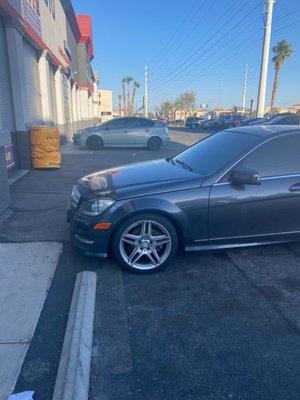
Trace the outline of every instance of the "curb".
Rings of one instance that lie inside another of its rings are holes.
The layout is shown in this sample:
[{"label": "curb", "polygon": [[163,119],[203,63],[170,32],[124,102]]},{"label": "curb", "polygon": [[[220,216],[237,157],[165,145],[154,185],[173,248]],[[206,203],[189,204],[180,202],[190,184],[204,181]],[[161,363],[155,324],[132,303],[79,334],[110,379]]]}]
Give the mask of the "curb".
[{"label": "curb", "polygon": [[70,310],[60,361],[53,396],[53,400],[88,400],[90,366],[92,349],[94,316],[97,278],[96,273],[86,271],[77,274]]}]

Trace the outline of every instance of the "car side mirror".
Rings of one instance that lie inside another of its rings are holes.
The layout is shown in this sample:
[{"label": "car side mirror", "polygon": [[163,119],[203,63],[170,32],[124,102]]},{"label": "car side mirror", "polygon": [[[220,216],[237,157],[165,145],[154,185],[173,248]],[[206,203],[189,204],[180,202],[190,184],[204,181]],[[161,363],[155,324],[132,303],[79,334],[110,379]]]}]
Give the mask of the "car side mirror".
[{"label": "car side mirror", "polygon": [[261,178],[258,172],[254,170],[246,168],[239,168],[233,170],[230,176],[230,182],[235,185],[242,185],[246,184],[253,185],[260,185],[261,183]]}]

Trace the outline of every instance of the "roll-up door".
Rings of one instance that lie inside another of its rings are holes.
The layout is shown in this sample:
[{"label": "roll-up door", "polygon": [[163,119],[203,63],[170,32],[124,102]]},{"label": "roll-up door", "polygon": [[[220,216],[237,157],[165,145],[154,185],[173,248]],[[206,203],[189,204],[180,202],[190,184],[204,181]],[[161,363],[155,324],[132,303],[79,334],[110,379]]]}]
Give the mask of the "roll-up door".
[{"label": "roll-up door", "polygon": [[24,39],[24,52],[25,74],[26,78],[27,98],[27,121],[28,125],[38,124],[42,122],[42,117],[41,96],[39,76],[38,63],[37,53],[36,49],[32,46]]},{"label": "roll-up door", "polygon": [[[11,84],[11,80],[9,64],[7,44],[6,37],[5,26],[2,18],[0,16],[0,130],[7,130],[11,132],[15,130],[15,126],[14,113],[12,93]],[[12,169],[16,167],[16,163],[15,162],[17,155],[14,147],[12,143],[8,143],[4,147],[6,166],[8,169]]]},{"label": "roll-up door", "polygon": [[0,129],[7,129],[11,131],[15,129],[14,115],[13,106],[11,85],[9,64],[8,57],[6,38],[4,22],[0,16]]}]

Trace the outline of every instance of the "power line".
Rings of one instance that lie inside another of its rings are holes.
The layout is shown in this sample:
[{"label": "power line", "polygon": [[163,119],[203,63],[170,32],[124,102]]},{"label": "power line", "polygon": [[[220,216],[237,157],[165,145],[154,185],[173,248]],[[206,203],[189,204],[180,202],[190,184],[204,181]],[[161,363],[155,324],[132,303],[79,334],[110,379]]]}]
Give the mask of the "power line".
[{"label": "power line", "polygon": [[[195,24],[191,26],[191,28],[177,46],[172,51],[170,54],[165,53],[162,59],[166,58],[166,57],[170,58],[182,45],[188,38],[194,30],[198,25],[198,21],[194,21],[196,22]],[[202,19],[206,17],[206,16],[213,7],[217,1],[218,0],[213,0],[212,2],[207,9],[201,16]],[[156,67],[161,64],[161,61],[154,66],[154,67],[152,71],[152,75],[156,70],[160,68]],[[198,14],[202,7],[200,8],[199,8],[194,16],[194,17]],[[207,0],[203,0],[205,1],[200,5],[203,6]]]},{"label": "power line", "polygon": [[254,7],[242,18],[234,25],[224,34],[214,43],[207,49],[205,53],[202,53],[192,61],[180,71],[174,75],[174,76],[164,80],[164,82],[155,86],[154,84],[153,89],[156,90],[162,86],[164,86],[181,74],[189,68],[202,57],[208,54],[206,53],[211,50],[214,46],[222,41],[230,33],[239,25],[250,15],[260,6],[260,3]]},{"label": "power line", "polygon": [[[183,28],[188,21],[194,9],[198,2],[198,0],[196,0],[193,4],[190,10],[186,15],[183,21],[179,26],[179,29],[177,29],[175,35],[173,34],[156,56],[149,62],[148,61],[147,65],[151,66],[156,60],[160,58],[162,54],[166,54],[165,53],[169,47],[172,47],[173,43],[177,40],[177,36],[180,36],[185,31],[186,27],[184,28]],[[204,0],[205,3],[206,0]]]},{"label": "power line", "polygon": [[[196,53],[200,51],[199,47],[197,50],[182,63],[178,65],[173,69],[170,72],[170,69],[166,75],[172,74],[177,70],[196,54]],[[216,21],[215,26],[217,26],[219,22],[223,19],[240,0],[236,0],[218,20]],[[296,13],[300,12],[300,9],[296,9],[282,16],[280,16],[280,21],[281,21],[287,17]],[[243,5],[242,8],[238,10],[239,11],[227,21],[226,22],[222,27],[226,26],[239,12],[240,11],[245,7]],[[210,41],[219,32],[221,28],[205,43],[202,47]],[[186,56],[184,54],[177,62],[184,60]],[[202,37],[202,40],[206,37],[209,32],[208,30]],[[195,45],[189,50],[192,50],[199,46],[199,43]],[[152,76],[157,74],[157,72],[152,70],[151,75]],[[156,82],[157,84],[162,80],[165,78],[163,77]],[[275,22],[277,19],[275,15],[275,17]],[[249,24],[249,28],[253,28],[250,26]],[[279,1],[281,0],[277,0],[277,2]]]},{"label": "power line", "polygon": [[[184,61],[175,68],[175,69],[171,70],[171,74],[177,70],[183,65],[185,64],[197,54],[201,49],[201,47],[199,47],[198,48],[199,44],[198,42],[195,46],[192,46],[191,50],[195,49],[197,47],[197,50],[196,50]],[[222,25],[220,29],[203,44],[202,47],[204,46],[212,40],[234,17],[240,13],[240,11],[244,9],[244,4],[231,18]],[[236,4],[240,2],[240,0],[236,0],[229,8],[218,20],[214,26],[216,27],[220,21],[224,18],[224,16],[228,14],[228,13]],[[210,31],[209,30],[202,36],[202,41],[201,39],[200,43],[201,44],[203,40],[207,35]],[[185,55],[179,59],[178,62],[179,62],[184,59],[185,59]],[[168,74],[170,74],[170,71],[168,71]],[[163,78],[159,79],[162,80]]]},{"label": "power line", "polygon": [[[200,78],[208,75],[206,74],[218,68],[227,64],[233,59],[237,56],[243,53],[247,50],[255,46],[257,46],[257,44],[261,43],[261,40],[255,40],[257,41],[253,42],[233,55],[228,58],[220,63],[215,63],[208,68],[204,69],[200,75],[198,73],[187,80],[183,82],[180,82],[178,86],[175,87],[175,89],[180,89],[180,88],[185,86],[189,83],[191,83]],[[300,20],[296,20],[278,29],[273,32],[275,34],[283,30],[287,29],[296,24],[300,22]],[[247,38],[247,40],[256,35],[261,31],[263,30],[263,28],[256,32],[252,35]],[[233,50],[237,49],[241,44],[237,45]],[[174,85],[172,88],[174,89]]]},{"label": "power line", "polygon": [[[300,9],[298,9],[293,12],[290,12],[281,17],[280,20],[282,20],[291,15],[292,14],[294,14],[300,12]],[[289,27],[292,26],[298,22],[296,21],[293,22],[285,26],[274,31],[275,32],[277,32],[281,30]],[[246,38],[246,40],[248,40],[254,36],[256,36],[259,32],[263,30],[263,28],[260,29],[253,34]],[[219,51],[218,47],[214,52],[210,54],[210,58],[211,57]],[[241,46],[243,44],[242,42],[232,49],[234,50]],[[159,91],[161,89],[159,88],[154,88],[153,92]],[[196,68],[193,69],[193,70],[200,66],[199,65],[203,64],[203,62],[199,64],[198,64]],[[196,77],[198,76],[198,72],[197,74],[192,76],[193,78],[194,76]],[[247,28],[242,31],[243,32],[244,32],[248,29]],[[252,28],[250,24],[248,27]],[[178,80],[176,80],[175,83],[178,82]]]}]

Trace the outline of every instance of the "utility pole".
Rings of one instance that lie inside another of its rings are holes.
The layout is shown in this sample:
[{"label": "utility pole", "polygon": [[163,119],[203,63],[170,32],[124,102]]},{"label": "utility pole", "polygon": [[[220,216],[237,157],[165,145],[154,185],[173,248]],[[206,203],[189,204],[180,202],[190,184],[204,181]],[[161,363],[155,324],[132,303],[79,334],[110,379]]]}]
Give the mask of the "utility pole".
[{"label": "utility pole", "polygon": [[242,110],[242,115],[243,115],[245,111],[246,101],[247,88],[248,74],[248,63],[246,66],[245,73],[244,84],[243,93]]},{"label": "utility pole", "polygon": [[257,107],[257,117],[263,117],[265,110],[265,105],[266,89],[268,68],[270,48],[270,44],[272,23],[273,7],[275,0],[266,0],[267,5],[267,9],[266,13],[263,47],[262,55],[260,76],[258,96]]},{"label": "utility pole", "polygon": [[147,66],[145,66],[144,81],[144,115],[147,119],[148,117],[148,73]]},{"label": "utility pole", "polygon": [[220,114],[221,102],[221,87],[222,83],[222,79],[221,75],[219,81],[219,85],[218,100],[218,114]]}]

